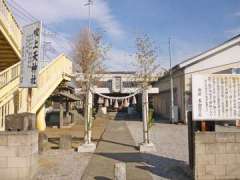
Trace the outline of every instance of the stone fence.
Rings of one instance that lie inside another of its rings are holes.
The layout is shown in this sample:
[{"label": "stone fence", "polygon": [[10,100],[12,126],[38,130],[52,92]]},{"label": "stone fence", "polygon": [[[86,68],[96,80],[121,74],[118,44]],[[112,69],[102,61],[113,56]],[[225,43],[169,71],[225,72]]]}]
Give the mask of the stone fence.
[{"label": "stone fence", "polygon": [[14,179],[20,180],[24,180],[33,178],[34,175],[37,170],[38,164],[38,131],[34,130],[30,131],[26,131],[12,132],[10,131],[0,132],[0,179],[16,180]]},{"label": "stone fence", "polygon": [[194,137],[195,141],[195,150],[194,157],[195,165],[194,169],[195,173],[195,180],[220,179],[240,179],[240,132],[196,132]]}]

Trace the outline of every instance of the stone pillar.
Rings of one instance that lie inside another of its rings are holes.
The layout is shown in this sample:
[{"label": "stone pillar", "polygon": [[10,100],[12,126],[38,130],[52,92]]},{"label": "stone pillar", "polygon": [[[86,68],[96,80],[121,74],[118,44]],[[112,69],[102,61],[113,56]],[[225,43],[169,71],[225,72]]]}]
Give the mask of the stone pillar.
[{"label": "stone pillar", "polygon": [[40,131],[44,131],[46,129],[45,114],[46,113],[45,110],[45,105],[44,105],[38,110],[37,115],[37,129]]},{"label": "stone pillar", "polygon": [[70,124],[71,122],[71,118],[69,112],[69,102],[66,100],[65,104],[66,102],[66,117],[65,120],[66,118],[66,123]]},{"label": "stone pillar", "polygon": [[70,135],[68,135],[64,134],[66,135],[61,135],[59,144],[59,148],[62,149],[71,149],[72,147],[72,136]]},{"label": "stone pillar", "polygon": [[63,104],[64,103],[60,102],[60,109],[59,122],[59,128],[62,128],[64,124],[63,125],[64,121],[64,113]]},{"label": "stone pillar", "polygon": [[69,110],[69,102],[66,100],[65,104],[66,102],[66,111],[68,114]]},{"label": "stone pillar", "polygon": [[116,163],[114,169],[114,180],[124,180],[128,179],[126,177],[126,163],[119,162],[121,163]]},{"label": "stone pillar", "polygon": [[46,150],[47,150],[48,137],[47,136],[44,132],[40,132],[38,138],[38,147],[39,145],[38,149],[40,155],[42,153]]}]

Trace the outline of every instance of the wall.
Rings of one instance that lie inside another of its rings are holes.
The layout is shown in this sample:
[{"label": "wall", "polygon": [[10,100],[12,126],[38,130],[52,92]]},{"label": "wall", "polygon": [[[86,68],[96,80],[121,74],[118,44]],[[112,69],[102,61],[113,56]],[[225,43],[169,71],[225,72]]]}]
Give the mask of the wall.
[{"label": "wall", "polygon": [[200,61],[196,63],[189,66],[185,69],[185,72],[186,74],[191,73],[196,73],[199,71],[203,71],[212,73],[226,69],[227,68],[223,66],[235,67],[231,65],[235,63],[239,63],[240,59],[240,43],[233,45],[222,50],[223,51],[215,52],[215,53],[205,57],[201,59],[198,60]]},{"label": "wall", "polygon": [[21,131],[19,132],[0,132],[0,179],[15,179],[22,180],[31,179],[35,174],[37,170],[38,164],[38,132],[36,131]]},{"label": "wall", "polygon": [[185,86],[187,91],[191,90],[191,76],[194,74],[211,74],[226,70],[227,69],[235,68],[239,68],[240,66],[240,44],[234,44],[236,45],[227,48],[219,52],[206,57],[206,58],[200,60],[200,61],[185,68],[184,72],[186,76],[186,82]]},{"label": "wall", "polygon": [[170,105],[171,101],[170,100],[171,96],[170,95],[170,91],[165,91],[167,92],[161,92],[160,94],[156,95],[153,96],[153,105],[155,113],[156,113],[164,117],[169,118],[170,116]]},{"label": "wall", "polygon": [[[153,87],[158,87],[159,89],[159,94],[153,96],[153,99],[154,109],[157,114],[160,114],[165,117],[169,117],[170,115],[170,105],[171,101],[170,90],[170,81],[168,76],[164,78],[153,84]],[[185,122],[184,121],[185,119],[184,108],[182,108],[184,105],[184,76],[183,71],[179,71],[175,73],[173,77],[174,95],[174,105],[177,105],[179,109],[179,121]]]},{"label": "wall", "polygon": [[195,134],[195,176],[196,180],[219,179],[240,179],[240,132],[235,132],[231,133],[227,132],[199,132]]}]

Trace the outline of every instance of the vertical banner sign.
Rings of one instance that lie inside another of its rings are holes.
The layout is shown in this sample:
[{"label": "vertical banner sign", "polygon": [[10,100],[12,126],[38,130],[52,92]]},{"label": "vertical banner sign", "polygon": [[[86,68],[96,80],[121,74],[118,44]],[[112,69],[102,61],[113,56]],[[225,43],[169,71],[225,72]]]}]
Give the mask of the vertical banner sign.
[{"label": "vertical banner sign", "polygon": [[40,21],[23,27],[22,48],[21,70],[20,87],[25,88],[35,88],[37,87],[37,83],[39,67],[38,67],[40,59],[41,39],[41,34],[42,24]]},{"label": "vertical banner sign", "polygon": [[212,121],[227,120],[236,120],[240,119],[240,75],[218,74],[212,75],[192,75],[192,94],[193,116],[193,120],[208,120]]}]

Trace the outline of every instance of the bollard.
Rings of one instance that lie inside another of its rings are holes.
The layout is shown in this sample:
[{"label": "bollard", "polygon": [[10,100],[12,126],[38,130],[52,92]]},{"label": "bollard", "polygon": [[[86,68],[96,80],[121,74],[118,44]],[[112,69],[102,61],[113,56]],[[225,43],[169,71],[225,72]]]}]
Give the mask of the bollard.
[{"label": "bollard", "polygon": [[38,141],[38,146],[39,154],[43,153],[45,151],[48,140],[48,138],[46,134],[42,132],[39,132]]},{"label": "bollard", "polygon": [[70,135],[61,135],[59,144],[59,148],[62,149],[71,149],[72,147],[72,136]]},{"label": "bollard", "polygon": [[114,171],[114,180],[126,180],[126,163],[119,162],[121,163],[116,163],[114,169],[115,173]]}]

